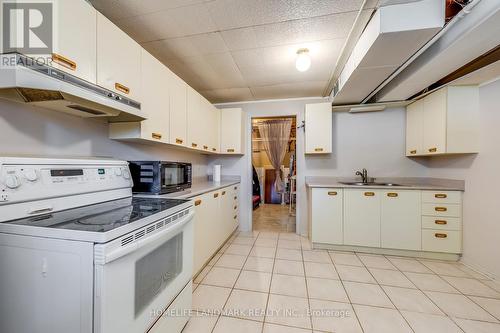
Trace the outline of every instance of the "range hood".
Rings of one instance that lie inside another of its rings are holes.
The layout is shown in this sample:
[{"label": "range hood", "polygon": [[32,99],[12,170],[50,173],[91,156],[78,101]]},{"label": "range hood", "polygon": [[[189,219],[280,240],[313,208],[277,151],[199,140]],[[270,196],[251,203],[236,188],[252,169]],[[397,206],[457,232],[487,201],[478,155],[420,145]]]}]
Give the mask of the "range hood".
[{"label": "range hood", "polygon": [[133,121],[140,121],[146,119],[139,103],[125,97],[47,65],[37,63],[33,59],[20,54],[1,54],[0,98],[11,100],[62,112],[82,117],[106,117],[110,122]]}]

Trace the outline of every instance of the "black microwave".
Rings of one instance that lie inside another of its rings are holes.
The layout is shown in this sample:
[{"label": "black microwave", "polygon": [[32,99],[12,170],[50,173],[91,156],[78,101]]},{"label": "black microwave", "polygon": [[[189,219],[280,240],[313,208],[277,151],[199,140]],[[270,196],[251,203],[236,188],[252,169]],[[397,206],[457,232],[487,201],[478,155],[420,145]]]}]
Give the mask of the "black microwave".
[{"label": "black microwave", "polygon": [[186,190],[192,186],[192,163],[155,161],[130,161],[129,166],[133,181],[133,193],[163,194]]}]

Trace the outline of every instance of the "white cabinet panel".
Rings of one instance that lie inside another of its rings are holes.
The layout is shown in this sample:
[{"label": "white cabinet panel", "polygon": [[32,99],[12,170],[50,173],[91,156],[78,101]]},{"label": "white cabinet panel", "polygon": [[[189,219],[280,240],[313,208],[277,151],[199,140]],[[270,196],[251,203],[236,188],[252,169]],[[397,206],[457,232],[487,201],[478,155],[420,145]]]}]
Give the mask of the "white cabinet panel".
[{"label": "white cabinet panel", "polygon": [[422,206],[422,215],[433,216],[441,216],[458,217],[462,217],[462,206],[458,204],[437,204],[423,203]]},{"label": "white cabinet panel", "polygon": [[194,198],[193,199],[195,206],[195,214],[193,219],[194,233],[194,266],[193,270],[194,274],[198,273],[206,262],[211,257],[211,252],[209,252],[210,244],[215,236],[211,227],[211,214],[213,214],[213,208],[209,206],[210,200],[209,196],[210,192]]},{"label": "white cabinet panel", "polygon": [[220,109],[220,115],[221,119],[220,126],[220,152],[226,154],[244,154],[244,114],[241,108],[228,108],[226,109]]},{"label": "white cabinet panel", "polygon": [[461,253],[461,248],[462,238],[461,231],[448,231],[442,230],[422,229],[422,250],[425,251],[437,252],[450,253]]},{"label": "white cabinet panel", "polygon": [[417,250],[421,250],[421,200],[419,191],[408,190],[410,191],[381,191],[381,247],[394,249]]},{"label": "white cabinet panel", "polygon": [[422,229],[430,229],[451,230],[461,230],[461,218],[453,217],[426,216],[422,216]]},{"label": "white cabinet panel", "polygon": [[319,103],[315,104],[306,104],[305,109],[305,154],[317,154],[332,153],[332,133],[333,129],[332,118],[332,112],[331,103]]},{"label": "white cabinet panel", "polygon": [[421,154],[423,153],[423,108],[424,105],[423,100],[419,100],[407,106],[407,110],[406,117],[407,115],[406,136],[406,155],[409,156]]},{"label": "white cabinet panel", "polygon": [[96,26],[97,12],[87,1],[75,0],[57,1],[54,7],[55,11],[54,24],[54,35],[52,61],[53,66],[68,73],[95,84],[96,80],[97,67],[96,62]]},{"label": "white cabinet panel", "polygon": [[351,245],[374,247],[380,247],[380,214],[381,206],[380,191],[376,190],[360,189],[344,189],[344,244]]},{"label": "white cabinet panel", "polygon": [[139,80],[141,72],[141,46],[100,13],[97,13],[97,84],[103,87],[116,92],[137,101],[141,102],[141,81]]},{"label": "white cabinet panel", "polygon": [[422,191],[422,202],[429,203],[447,203],[462,204],[461,194],[462,195],[460,191]]},{"label": "white cabinet panel", "polygon": [[188,146],[187,137],[187,84],[174,74],[171,72],[169,81],[170,91],[170,139],[170,143],[183,146]]},{"label": "white cabinet panel", "polygon": [[208,130],[207,128],[203,128],[202,109],[201,101],[199,93],[189,86],[187,86],[187,146],[196,149],[201,149],[202,141],[202,134],[204,130]]},{"label": "white cabinet panel", "polygon": [[343,189],[313,188],[311,195],[311,238],[313,243],[338,244],[343,244]]},{"label": "white cabinet panel", "polygon": [[444,88],[429,95],[423,99],[423,149],[426,154],[441,154],[446,152],[446,118],[447,104],[446,91]]}]

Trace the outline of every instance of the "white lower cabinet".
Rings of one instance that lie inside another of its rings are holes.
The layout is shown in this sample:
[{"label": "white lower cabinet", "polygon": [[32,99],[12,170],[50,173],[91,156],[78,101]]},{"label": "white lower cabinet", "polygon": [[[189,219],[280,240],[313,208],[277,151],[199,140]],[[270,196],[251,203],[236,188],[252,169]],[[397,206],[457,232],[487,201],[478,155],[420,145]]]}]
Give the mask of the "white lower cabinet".
[{"label": "white lower cabinet", "polygon": [[192,198],[195,206],[194,227],[194,265],[193,272],[195,276],[204,266],[207,262],[223,244],[238,226],[237,218],[238,214],[237,208],[234,204],[235,200],[234,197],[238,187],[234,185],[216,191],[212,191],[196,197]]},{"label": "white lower cabinet", "polygon": [[344,189],[344,244],[349,245],[373,247],[380,247],[380,233],[381,191],[369,189]]},{"label": "white lower cabinet", "polygon": [[435,252],[451,254],[459,254],[462,250],[462,191],[436,191],[416,190],[343,188],[310,188],[309,199],[310,236],[313,244],[368,247],[392,250]]},{"label": "white lower cabinet", "polygon": [[310,211],[311,217],[314,222],[311,227],[311,240],[316,243],[337,244],[343,244],[343,189],[318,188],[311,189],[311,207]]},{"label": "white lower cabinet", "polygon": [[384,191],[380,192],[381,196],[381,248],[412,250],[421,250],[421,200],[420,191],[409,190],[407,191]]}]

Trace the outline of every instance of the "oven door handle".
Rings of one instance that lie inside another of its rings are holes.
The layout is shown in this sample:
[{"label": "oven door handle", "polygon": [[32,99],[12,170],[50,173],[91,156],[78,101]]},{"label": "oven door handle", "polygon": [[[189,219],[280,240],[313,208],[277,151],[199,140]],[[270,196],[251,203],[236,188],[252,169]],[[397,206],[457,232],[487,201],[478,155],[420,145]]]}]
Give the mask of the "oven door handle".
[{"label": "oven door handle", "polygon": [[104,254],[104,260],[101,264],[106,264],[118,259],[147,245],[163,237],[168,234],[177,232],[179,230],[184,227],[187,223],[191,221],[194,215],[194,211],[192,209],[188,215],[181,218],[174,224],[157,233],[133,243],[123,247],[120,247],[109,252]]}]

